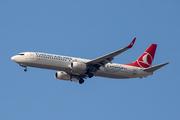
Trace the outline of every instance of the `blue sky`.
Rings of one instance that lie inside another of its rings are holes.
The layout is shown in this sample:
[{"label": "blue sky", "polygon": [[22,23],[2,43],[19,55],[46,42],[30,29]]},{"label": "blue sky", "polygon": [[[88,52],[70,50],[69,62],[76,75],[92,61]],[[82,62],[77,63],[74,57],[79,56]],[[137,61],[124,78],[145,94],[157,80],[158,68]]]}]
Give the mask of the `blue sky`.
[{"label": "blue sky", "polygon": [[[178,52],[180,43],[179,39],[180,27],[180,9],[178,0],[153,0],[149,1],[145,0],[137,0],[115,1],[100,0],[96,1],[90,0],[85,1],[81,0],[74,1],[66,0],[33,0],[29,1],[25,0],[0,0],[0,50],[1,56],[0,79],[0,120],[10,120],[14,119],[21,120],[35,120],[40,119],[47,120],[52,119],[72,120],[76,119],[81,120],[97,120],[101,119],[106,120],[116,120],[120,119],[125,120],[145,120],[160,119],[167,120],[171,119],[176,120],[180,120],[180,91],[179,69],[178,71],[180,57]],[[128,45],[134,37],[138,37],[133,48],[114,58],[113,62],[118,63],[127,63],[135,61],[147,48],[150,44],[154,43],[158,45],[153,66],[165,62],[170,62],[170,64],[156,71],[153,75],[146,78],[140,79],[139,78],[126,80],[122,79],[114,79],[95,77],[91,79],[87,79],[82,86],[77,83],[54,79],[54,75],[56,71],[33,68],[28,67],[28,72],[24,72],[22,67],[10,60],[10,57],[24,51],[33,51],[50,53],[92,59],[114,51]]]}]

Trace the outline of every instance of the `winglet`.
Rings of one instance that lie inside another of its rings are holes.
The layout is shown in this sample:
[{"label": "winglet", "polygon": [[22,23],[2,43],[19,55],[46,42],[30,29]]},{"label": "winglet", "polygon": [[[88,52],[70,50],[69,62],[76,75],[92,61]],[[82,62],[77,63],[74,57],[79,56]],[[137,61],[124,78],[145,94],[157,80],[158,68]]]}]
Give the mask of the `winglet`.
[{"label": "winglet", "polygon": [[134,40],[129,44],[130,45],[125,48],[129,48],[133,47],[133,46],[135,42],[136,38],[132,39]]}]

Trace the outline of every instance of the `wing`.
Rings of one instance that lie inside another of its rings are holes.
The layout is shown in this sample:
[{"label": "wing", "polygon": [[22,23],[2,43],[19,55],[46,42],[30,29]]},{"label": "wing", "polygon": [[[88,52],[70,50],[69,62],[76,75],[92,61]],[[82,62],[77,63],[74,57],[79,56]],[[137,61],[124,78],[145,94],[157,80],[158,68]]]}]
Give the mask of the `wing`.
[{"label": "wing", "polygon": [[136,39],[135,37],[132,42],[127,46],[121,49],[108,54],[100,57],[87,62],[86,64],[89,66],[94,66],[95,65],[99,66],[99,67],[104,65],[110,62],[114,59],[114,57],[127,50],[132,47],[133,47],[134,43]]}]

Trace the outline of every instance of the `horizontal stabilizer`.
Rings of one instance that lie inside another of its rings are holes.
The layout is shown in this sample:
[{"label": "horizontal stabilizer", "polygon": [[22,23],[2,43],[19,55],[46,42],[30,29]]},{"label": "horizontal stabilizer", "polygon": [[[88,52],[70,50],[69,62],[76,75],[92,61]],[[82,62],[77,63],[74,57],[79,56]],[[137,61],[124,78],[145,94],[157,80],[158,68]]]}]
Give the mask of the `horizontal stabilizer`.
[{"label": "horizontal stabilizer", "polygon": [[168,62],[166,63],[165,63],[158,65],[145,69],[144,70],[144,71],[149,72],[153,72],[162,67],[170,63]]}]

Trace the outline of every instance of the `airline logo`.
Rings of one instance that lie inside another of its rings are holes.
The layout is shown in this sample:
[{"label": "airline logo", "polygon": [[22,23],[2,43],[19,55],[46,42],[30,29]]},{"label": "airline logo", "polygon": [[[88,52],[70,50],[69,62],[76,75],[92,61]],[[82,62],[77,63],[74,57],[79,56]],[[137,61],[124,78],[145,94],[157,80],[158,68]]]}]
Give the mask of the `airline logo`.
[{"label": "airline logo", "polygon": [[146,52],[144,52],[141,57],[137,60],[137,64],[138,63],[140,67],[145,68],[151,67],[153,60],[152,56],[148,53]]},{"label": "airline logo", "polygon": [[127,65],[143,68],[148,68],[152,66],[152,64],[154,57],[157,45],[155,44],[151,44],[151,45],[137,60],[133,63],[124,64]]}]

